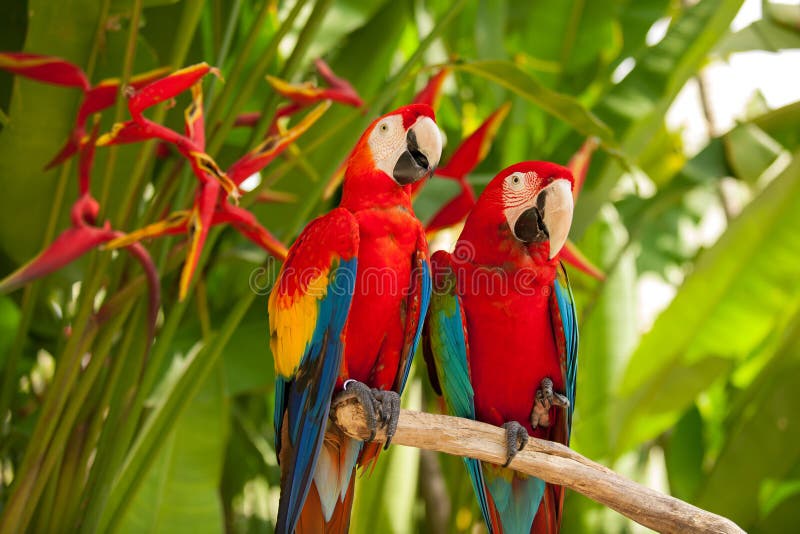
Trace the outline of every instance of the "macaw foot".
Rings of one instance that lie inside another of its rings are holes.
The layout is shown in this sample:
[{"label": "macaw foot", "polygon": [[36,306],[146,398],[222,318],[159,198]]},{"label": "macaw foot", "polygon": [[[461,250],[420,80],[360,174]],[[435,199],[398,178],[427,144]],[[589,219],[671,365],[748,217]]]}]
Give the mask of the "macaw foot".
[{"label": "macaw foot", "polygon": [[517,452],[521,450],[527,445],[529,438],[527,431],[518,421],[511,421],[503,424],[506,434],[507,459],[503,467],[508,467],[512,459],[516,456]]},{"label": "macaw foot", "polygon": [[399,394],[393,391],[389,391],[372,388],[361,382],[351,379],[344,382],[344,390],[354,394],[364,408],[367,426],[370,431],[370,436],[365,442],[370,442],[374,440],[377,430],[381,426],[385,426],[387,438],[384,446],[384,450],[388,448],[396,431],[400,412],[400,399]]},{"label": "macaw foot", "polygon": [[534,429],[539,426],[547,428],[550,424],[549,414],[551,406],[560,406],[568,409],[570,404],[569,399],[563,395],[553,391],[553,383],[551,379],[546,377],[541,381],[539,389],[536,392],[534,407],[531,413],[531,425]]}]

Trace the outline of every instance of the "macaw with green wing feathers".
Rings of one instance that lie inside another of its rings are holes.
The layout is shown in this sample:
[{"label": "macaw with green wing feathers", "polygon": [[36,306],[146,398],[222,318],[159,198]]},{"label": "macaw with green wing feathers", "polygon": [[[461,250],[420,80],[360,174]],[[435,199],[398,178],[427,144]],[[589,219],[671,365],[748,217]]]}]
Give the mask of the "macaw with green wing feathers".
[{"label": "macaw with green wing feathers", "polygon": [[349,524],[357,465],[369,465],[377,459],[381,445],[348,438],[328,420],[331,396],[345,390],[356,395],[364,406],[373,432],[379,424],[386,425],[389,438],[394,433],[399,413],[399,400],[421,332],[430,296],[430,267],[424,230],[411,208],[410,185],[431,175],[439,161],[443,142],[429,105],[407,105],[374,121],[362,136],[348,160],[339,207],[309,223],[290,250],[269,300],[270,341],[277,375],[275,417],[276,448],[281,469],[281,492],[276,532],[346,532]]},{"label": "macaw with green wing feathers", "polygon": [[564,489],[506,468],[516,453],[527,443],[529,435],[568,444],[574,407],[577,358],[577,331],[575,309],[566,274],[557,257],[567,238],[573,215],[573,177],[568,169],[545,161],[520,162],[500,172],[487,186],[468,216],[453,252],[439,251],[432,256],[433,294],[423,337],[423,348],[433,387],[444,397],[449,413],[506,428],[508,462],[502,467],[470,459],[464,459],[489,532],[506,534],[558,532],[561,523]]}]

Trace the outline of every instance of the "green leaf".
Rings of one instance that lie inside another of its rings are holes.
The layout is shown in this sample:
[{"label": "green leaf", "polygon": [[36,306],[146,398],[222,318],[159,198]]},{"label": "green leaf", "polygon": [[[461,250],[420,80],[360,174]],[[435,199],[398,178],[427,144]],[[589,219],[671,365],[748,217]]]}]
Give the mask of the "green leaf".
[{"label": "green leaf", "polygon": [[587,136],[595,136],[602,140],[606,146],[613,148],[617,145],[612,130],[598,118],[584,108],[576,99],[550,90],[532,76],[518,67],[513,62],[496,60],[478,61],[454,64],[454,68],[488,79],[532,102],[554,116],[564,121],[581,133]]},{"label": "green leaf", "polygon": [[[797,377],[800,372],[800,316],[796,316],[794,326],[787,331],[782,345],[773,356],[773,361],[746,392],[741,393],[748,401],[739,405],[739,409],[730,414],[731,426],[723,448],[711,471],[703,477],[704,483],[695,501],[698,506],[729,517],[748,530],[762,517],[767,516],[781,499],[777,492],[785,493],[776,482],[788,477],[800,460],[800,449],[796,445],[800,437],[800,393],[797,387]],[[730,491],[733,486],[737,491]]]},{"label": "green leaf", "polygon": [[703,421],[699,410],[693,405],[681,418],[670,434],[664,447],[665,459],[670,486],[670,494],[684,500],[691,501],[703,479],[702,467],[705,449],[703,435]]},{"label": "green leaf", "polygon": [[727,36],[719,44],[714,51],[722,56],[727,57],[734,53],[757,50],[766,50],[775,52],[786,49],[793,49],[800,48],[800,32],[786,27],[766,18],[762,18],[742,29]]},{"label": "green leaf", "polygon": [[686,156],[683,151],[683,145],[680,134],[669,131],[665,123],[662,124],[654,135],[652,142],[639,156],[639,167],[654,183],[659,188],[671,180],[686,163]]},{"label": "green leaf", "polygon": [[[621,145],[621,151],[636,162],[654,138],[663,123],[665,113],[680,90],[705,62],[708,53],[726,32],[729,25],[741,6],[742,0],[704,0],[683,11],[680,17],[674,21],[664,39],[656,45],[645,49],[636,59],[636,67],[619,84],[615,85],[594,109],[596,115],[614,131]],[[606,158],[601,171],[588,177],[572,227],[573,236],[580,237],[597,213],[600,206],[608,200],[610,192],[623,173],[617,161]],[[564,144],[565,149],[579,145],[578,141]]]},{"label": "green leaf", "polygon": [[794,151],[800,144],[800,129],[797,128],[797,124],[800,123],[800,101],[798,101],[768,112],[754,119],[753,123],[774,139],[781,143],[786,150]]},{"label": "green leaf", "polygon": [[10,297],[3,295],[0,299],[0,370],[4,367],[8,352],[14,340],[20,320],[20,312],[18,307]]},{"label": "green leaf", "polygon": [[[114,12],[128,11],[132,9],[134,4],[134,0],[111,0],[111,11]],[[142,0],[142,7],[149,7],[166,5],[178,3],[181,0]]]},{"label": "green leaf", "polygon": [[723,137],[728,164],[736,177],[747,182],[754,183],[759,179],[766,169],[770,167],[782,152],[783,147],[777,142],[753,124],[743,124],[736,127]]},{"label": "green leaf", "polygon": [[753,534],[791,532],[797,523],[797,511],[800,507],[800,467],[797,463],[791,473],[783,480],[768,480],[762,484],[760,511],[761,518],[750,530]]},{"label": "green leaf", "polygon": [[[0,50],[7,51],[14,51],[22,49],[27,31],[27,1],[6,3],[3,16],[0,20]],[[0,125],[4,125],[7,117],[3,116],[7,111],[12,89],[12,81],[14,77],[10,72],[0,71],[0,116],[1,120]]]},{"label": "green leaf", "polygon": [[324,55],[338,44],[344,38],[364,26],[375,13],[385,5],[386,0],[340,0],[333,5],[325,18],[317,38],[313,42],[309,50],[309,57],[319,57]]},{"label": "green leaf", "polygon": [[[616,2],[605,0],[568,0],[555,3],[545,2],[519,2],[513,9],[514,16],[509,19],[508,39],[527,54],[538,60],[559,65],[562,72],[573,72],[592,63],[599,63],[602,50],[614,46],[613,25]],[[536,25],[547,30],[540,32],[529,31],[531,21],[536,21]]]},{"label": "green leaf", "polygon": [[670,9],[670,0],[624,0],[618,8],[623,44],[619,55],[620,59],[632,56],[638,56],[646,45],[646,37],[655,22],[669,15]]},{"label": "green leaf", "polygon": [[[60,168],[45,172],[44,167],[55,155],[64,143],[72,128],[79,96],[78,91],[27,80],[17,76],[8,113],[11,122],[0,131],[0,174],[3,178],[3,193],[0,197],[0,245],[5,253],[20,264],[32,258],[39,250],[42,244],[46,226],[53,208],[52,201]],[[99,21],[100,3],[94,0],[67,0],[55,2],[48,0],[29,0],[28,11],[36,15],[30,17],[24,52],[55,54],[78,65],[85,65],[94,43],[94,31]]]},{"label": "green leaf", "polygon": [[228,429],[227,411],[221,367],[217,366],[185,411],[172,425],[172,429],[159,448],[158,455],[129,508],[120,530],[125,533],[166,532],[199,534],[224,531],[224,519],[218,493]]},{"label": "green leaf", "polygon": [[219,331],[206,345],[188,355],[177,371],[144,424],[130,450],[115,480],[100,518],[100,530],[116,527],[125,515],[126,508],[132,503],[128,500],[134,496],[149,471],[155,454],[160,448],[161,443],[170,433],[172,422],[182,414],[216,367],[223,349],[232,336],[235,329],[253,302],[253,297],[244,296],[232,309]]},{"label": "green leaf", "polygon": [[757,348],[774,328],[783,323],[800,301],[800,287],[796,282],[800,274],[800,264],[794,258],[800,254],[800,235],[795,231],[800,224],[800,154],[796,153],[792,162],[742,213],[713,247],[702,254],[669,307],[661,314],[632,357],[621,384],[620,393],[627,408],[621,432],[628,446],[654,436],[676,420],[678,415],[697,395]]},{"label": "green leaf", "polygon": [[226,392],[229,397],[233,397],[249,391],[266,391],[274,382],[274,366],[267,333],[267,319],[265,311],[260,306],[256,306],[249,315],[236,330],[236,341],[225,347],[223,355],[223,364],[225,372]]},{"label": "green leaf", "polygon": [[597,299],[587,302],[585,315],[581,318],[577,396],[572,446],[583,454],[596,459],[610,456],[618,418],[614,406],[607,401],[613,392],[615,377],[619,376],[638,341],[636,318],[636,274],[635,255],[631,249],[624,252],[620,249],[627,242],[627,233],[621,223],[618,215],[610,205],[587,232],[579,245],[582,252],[598,266],[610,265],[621,254],[615,269],[607,274],[607,278],[599,291],[599,295],[585,296],[578,291],[582,281],[586,283],[585,276],[570,272],[578,303],[585,303],[588,298]]}]

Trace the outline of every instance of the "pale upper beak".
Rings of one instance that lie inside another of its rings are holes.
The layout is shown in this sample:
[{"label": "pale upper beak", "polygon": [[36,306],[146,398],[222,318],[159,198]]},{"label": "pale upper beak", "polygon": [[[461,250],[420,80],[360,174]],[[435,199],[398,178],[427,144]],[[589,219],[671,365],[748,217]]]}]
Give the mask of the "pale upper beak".
[{"label": "pale upper beak", "polygon": [[568,236],[572,220],[574,206],[571,185],[567,179],[557,179],[539,192],[534,199],[533,205],[522,212],[514,223],[513,232],[517,239],[527,244],[549,242],[549,259],[554,258],[565,244]]},{"label": "pale upper beak", "polygon": [[441,156],[442,146],[442,138],[439,129],[433,120],[426,116],[421,116],[409,130],[406,136],[406,149],[399,157],[393,170],[393,177],[400,185],[408,185],[431,175],[438,164]]}]

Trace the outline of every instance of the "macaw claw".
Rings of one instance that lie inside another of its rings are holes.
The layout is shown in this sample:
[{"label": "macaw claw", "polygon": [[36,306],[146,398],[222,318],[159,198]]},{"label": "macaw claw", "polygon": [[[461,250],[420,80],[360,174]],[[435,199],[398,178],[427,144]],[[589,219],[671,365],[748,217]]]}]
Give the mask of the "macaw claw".
[{"label": "macaw claw", "polygon": [[541,382],[539,388],[536,392],[534,407],[531,413],[531,425],[534,429],[539,426],[544,427],[548,427],[550,423],[549,411],[552,406],[560,406],[566,408],[570,407],[570,402],[568,398],[558,393],[553,391],[553,382],[549,377],[545,377]]},{"label": "macaw claw", "polygon": [[388,448],[396,431],[400,412],[400,399],[399,394],[393,391],[389,391],[372,388],[361,382],[352,379],[345,381],[344,390],[355,395],[364,408],[367,426],[370,431],[370,435],[366,442],[370,442],[374,440],[377,430],[381,426],[385,426],[387,438],[384,446],[384,450]]},{"label": "macaw claw", "polygon": [[506,434],[507,461],[503,465],[503,467],[508,467],[512,459],[516,456],[517,452],[525,448],[528,442],[529,438],[527,431],[518,421],[511,421],[503,424]]}]

